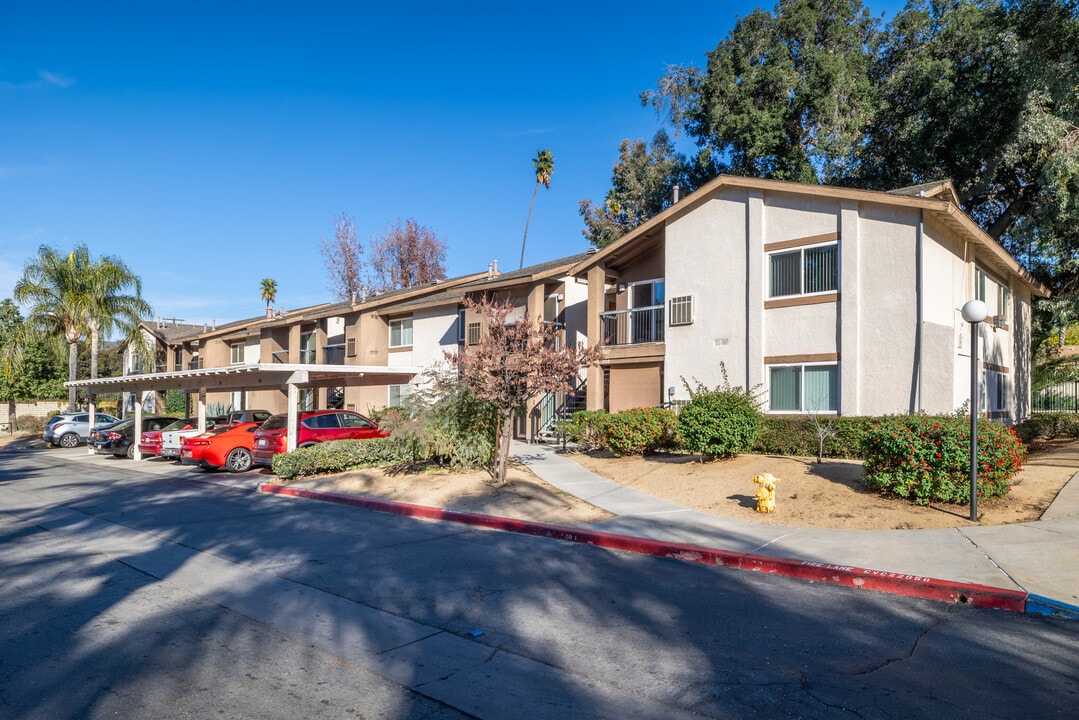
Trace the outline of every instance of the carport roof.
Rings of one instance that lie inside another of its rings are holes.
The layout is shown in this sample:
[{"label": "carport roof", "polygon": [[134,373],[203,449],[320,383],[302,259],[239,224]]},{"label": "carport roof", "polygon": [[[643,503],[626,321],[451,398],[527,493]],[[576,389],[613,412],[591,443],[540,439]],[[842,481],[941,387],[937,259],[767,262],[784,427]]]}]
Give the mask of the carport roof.
[{"label": "carport roof", "polygon": [[105,392],[127,392],[181,390],[239,390],[294,385],[309,387],[329,387],[400,384],[408,381],[421,372],[423,368],[372,366],[260,363],[189,370],[91,379],[65,382],[65,386],[84,388],[90,393]]}]

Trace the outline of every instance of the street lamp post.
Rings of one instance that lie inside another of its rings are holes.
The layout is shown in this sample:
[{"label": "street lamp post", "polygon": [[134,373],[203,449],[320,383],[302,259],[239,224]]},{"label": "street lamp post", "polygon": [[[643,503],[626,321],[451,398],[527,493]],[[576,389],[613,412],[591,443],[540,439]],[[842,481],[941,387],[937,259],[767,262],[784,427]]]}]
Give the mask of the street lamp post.
[{"label": "street lamp post", "polygon": [[978,476],[977,457],[979,402],[980,397],[978,375],[978,325],[989,315],[985,302],[978,300],[971,300],[964,304],[961,312],[964,320],[971,324],[971,383],[970,406],[971,429],[970,452],[970,518],[971,522],[977,522],[977,480]]}]

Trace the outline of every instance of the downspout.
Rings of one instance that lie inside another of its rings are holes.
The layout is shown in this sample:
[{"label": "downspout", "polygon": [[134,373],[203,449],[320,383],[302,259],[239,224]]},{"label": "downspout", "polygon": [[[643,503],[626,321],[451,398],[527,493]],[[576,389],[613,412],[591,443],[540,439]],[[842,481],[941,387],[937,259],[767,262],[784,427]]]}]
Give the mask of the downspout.
[{"label": "downspout", "polygon": [[916,315],[915,354],[916,376],[914,390],[915,397],[912,406],[912,412],[921,412],[923,408],[923,402],[924,354],[923,349],[924,289],[923,249],[924,209],[920,209],[916,237]]}]

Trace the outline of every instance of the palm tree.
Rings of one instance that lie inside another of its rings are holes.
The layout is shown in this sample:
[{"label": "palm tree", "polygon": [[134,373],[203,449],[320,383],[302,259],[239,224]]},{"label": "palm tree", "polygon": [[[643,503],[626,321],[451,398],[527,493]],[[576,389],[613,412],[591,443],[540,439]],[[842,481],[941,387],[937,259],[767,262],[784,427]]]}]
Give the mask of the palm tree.
[{"label": "palm tree", "polygon": [[[78,343],[85,334],[91,338],[91,378],[97,377],[99,337],[108,335],[119,325],[129,337],[136,331],[139,321],[151,313],[151,308],[141,297],[141,281],[122,260],[107,255],[94,263],[85,244],[81,243],[65,256],[48,246],[41,246],[36,257],[26,262],[22,278],[15,285],[13,296],[16,301],[30,305],[28,323],[48,331],[61,333],[68,344],[68,381],[77,380]],[[68,396],[70,412],[75,410],[77,389],[70,387]]]},{"label": "palm tree", "polygon": [[554,169],[554,157],[548,148],[538,151],[537,155],[532,161],[532,166],[535,171],[536,183],[530,205],[525,227],[519,268],[523,268],[524,255],[528,229],[536,195],[541,184],[549,190]]},{"label": "palm tree", "polygon": [[146,348],[138,324],[152,313],[152,308],[141,296],[141,280],[121,259],[111,256],[104,256],[91,265],[91,271],[87,277],[89,301],[89,308],[87,320],[91,344],[90,377],[96,379],[98,372],[98,354],[100,338],[109,336],[114,329],[120,328],[128,340],[145,353]]},{"label": "palm tree", "polygon": [[270,278],[266,278],[261,281],[261,297],[266,302],[267,312],[275,300],[277,289],[277,284],[275,280]]}]

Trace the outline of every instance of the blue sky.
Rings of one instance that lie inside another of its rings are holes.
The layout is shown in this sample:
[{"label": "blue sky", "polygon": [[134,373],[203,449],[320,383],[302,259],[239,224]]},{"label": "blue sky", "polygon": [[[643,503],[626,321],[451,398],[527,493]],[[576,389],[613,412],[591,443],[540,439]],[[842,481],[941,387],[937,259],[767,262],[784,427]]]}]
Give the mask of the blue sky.
[{"label": "blue sky", "polygon": [[[637,99],[673,64],[697,64],[755,3],[556,2],[542,3],[391,3],[171,2],[32,3],[18,0],[0,6],[0,298],[9,297],[25,261],[44,243],[65,251],[81,240],[93,253],[118,255],[141,277],[155,316],[218,324],[261,314],[260,279],[272,276],[278,283],[277,304],[289,309],[331,300],[318,247],[342,212],[352,217],[365,242],[398,219],[414,218],[446,239],[449,275],[482,271],[495,258],[503,269],[517,267],[528,205],[535,182],[530,162],[540,148],[550,148],[556,161],[551,190],[540,189],[529,230],[526,265],[585,251],[578,201],[603,199],[622,138],[652,138],[660,120]],[[876,15],[898,3],[869,3]]]}]

